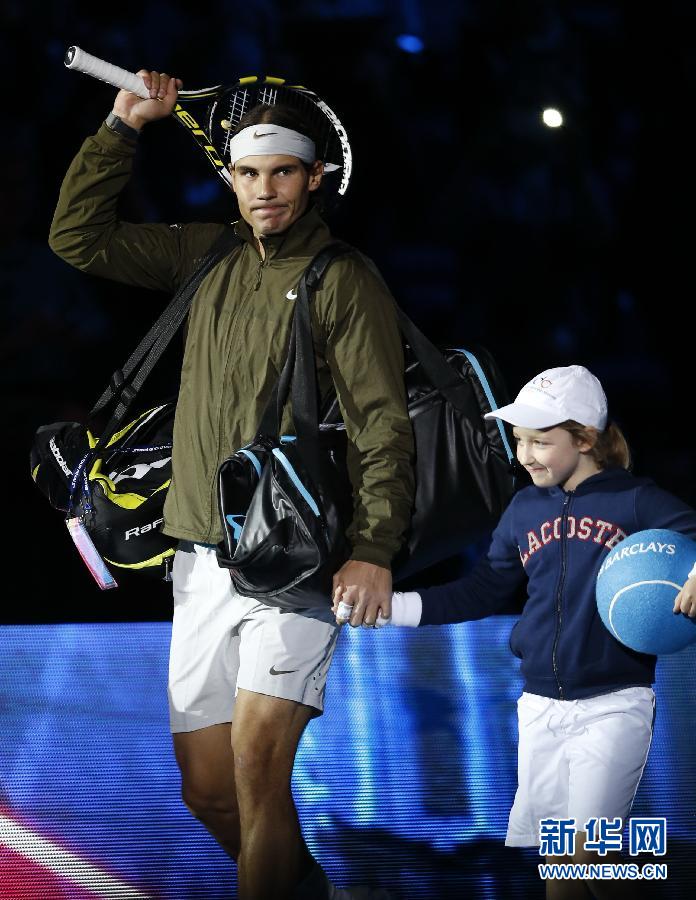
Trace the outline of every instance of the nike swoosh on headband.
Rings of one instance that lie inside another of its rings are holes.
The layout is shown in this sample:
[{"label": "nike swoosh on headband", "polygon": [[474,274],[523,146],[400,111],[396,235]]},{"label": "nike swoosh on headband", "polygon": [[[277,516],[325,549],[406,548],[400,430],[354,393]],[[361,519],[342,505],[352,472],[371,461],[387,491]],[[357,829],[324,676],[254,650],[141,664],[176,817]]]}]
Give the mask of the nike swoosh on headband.
[{"label": "nike swoosh on headband", "polygon": [[277,134],[277,132],[272,132],[258,133],[254,131],[252,136],[256,139]]}]

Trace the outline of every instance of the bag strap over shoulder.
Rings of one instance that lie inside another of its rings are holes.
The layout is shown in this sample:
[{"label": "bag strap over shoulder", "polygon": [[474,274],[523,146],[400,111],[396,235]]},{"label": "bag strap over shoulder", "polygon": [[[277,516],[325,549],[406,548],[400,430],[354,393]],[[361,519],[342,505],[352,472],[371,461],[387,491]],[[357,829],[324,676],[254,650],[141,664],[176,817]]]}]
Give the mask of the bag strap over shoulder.
[{"label": "bag strap over shoulder", "polygon": [[[295,314],[295,356],[291,387],[293,421],[298,440],[316,440],[318,435],[319,422],[319,394],[316,376],[316,366],[312,336],[310,300],[330,264],[337,258],[353,251],[353,246],[343,242],[335,242],[322,249],[314,258],[305,272],[298,287]],[[284,399],[281,393],[279,400]]]},{"label": "bag strap over shoulder", "polygon": [[[305,435],[314,421],[313,433],[318,430],[318,393],[316,387],[316,378],[310,314],[310,301],[326,270],[333,260],[354,250],[352,246],[344,242],[336,241],[327,245],[316,254],[307,267],[298,285],[295,312],[289,341],[287,358],[280,376],[273,389],[258,428],[258,434],[279,437],[282,420],[282,412],[293,385],[293,420],[299,437],[298,424],[302,422],[301,430]],[[300,398],[297,404],[294,396],[294,374],[296,370],[296,363],[302,368]]]},{"label": "bag strap over shoulder", "polygon": [[186,317],[195,294],[206,275],[241,242],[229,225],[223,231],[186,281],[181,286],[160,316],[140,342],[123,367],[115,371],[108,386],[89,414],[90,420],[112,403],[116,404],[110,420],[102,433],[100,442],[103,447],[117,430],[131,404],[141,389],[148,376]]}]

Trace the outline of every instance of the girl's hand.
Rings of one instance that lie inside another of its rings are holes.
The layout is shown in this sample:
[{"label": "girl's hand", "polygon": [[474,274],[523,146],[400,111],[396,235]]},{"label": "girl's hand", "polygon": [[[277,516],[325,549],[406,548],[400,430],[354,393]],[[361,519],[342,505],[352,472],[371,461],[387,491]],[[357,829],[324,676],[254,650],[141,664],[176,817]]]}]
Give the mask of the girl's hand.
[{"label": "girl's hand", "polygon": [[693,619],[696,619],[696,575],[689,577],[675,599],[675,603],[673,609],[673,614],[681,613],[688,616]]}]

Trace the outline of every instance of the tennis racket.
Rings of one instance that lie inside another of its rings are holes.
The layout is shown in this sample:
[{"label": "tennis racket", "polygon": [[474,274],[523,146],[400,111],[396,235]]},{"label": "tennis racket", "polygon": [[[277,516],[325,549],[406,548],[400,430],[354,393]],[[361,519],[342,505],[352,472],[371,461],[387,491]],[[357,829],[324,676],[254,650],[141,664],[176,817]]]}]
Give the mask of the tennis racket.
[{"label": "tennis racket", "polygon": [[[352,152],[346,131],[336,114],[316,93],[300,85],[287,85],[283,79],[269,76],[247,76],[230,85],[218,85],[193,91],[180,91],[172,115],[191,135],[218,175],[228,185],[232,184],[225,160],[229,158],[229,144],[234,129],[244,115],[257,104],[273,105],[281,103],[296,110],[312,130],[316,141],[317,157],[325,162],[323,192],[326,201],[335,201],[345,195],[350,182],[352,167]],[[66,67],[92,76],[117,88],[127,90],[145,99],[149,98],[149,92],[140,76],[93,56],[76,46],[70,46],[65,57]],[[207,104],[201,117],[194,116],[187,107],[203,101]]]}]

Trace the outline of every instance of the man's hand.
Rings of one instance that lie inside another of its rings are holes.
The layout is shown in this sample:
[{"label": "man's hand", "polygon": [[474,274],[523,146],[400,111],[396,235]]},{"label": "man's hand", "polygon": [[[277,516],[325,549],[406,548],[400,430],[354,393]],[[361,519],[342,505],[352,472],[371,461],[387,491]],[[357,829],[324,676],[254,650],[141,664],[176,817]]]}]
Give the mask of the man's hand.
[{"label": "man's hand", "polygon": [[137,74],[141,76],[150,93],[150,99],[143,99],[128,91],[122,90],[116,95],[113,111],[124,123],[139,131],[148,122],[167,117],[172,113],[178,97],[178,91],[183,85],[182,81],[163,73],[141,69]]},{"label": "man's hand", "polygon": [[682,613],[693,619],[696,618],[696,576],[691,576],[685,583],[675,600],[673,611],[675,614]]},{"label": "man's hand", "polygon": [[333,613],[337,613],[340,600],[352,606],[352,612],[349,621],[352,626],[374,627],[379,616],[388,620],[391,614],[392,577],[390,570],[371,563],[349,560],[342,567],[333,577]]}]

